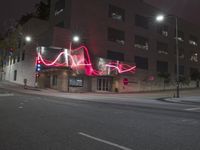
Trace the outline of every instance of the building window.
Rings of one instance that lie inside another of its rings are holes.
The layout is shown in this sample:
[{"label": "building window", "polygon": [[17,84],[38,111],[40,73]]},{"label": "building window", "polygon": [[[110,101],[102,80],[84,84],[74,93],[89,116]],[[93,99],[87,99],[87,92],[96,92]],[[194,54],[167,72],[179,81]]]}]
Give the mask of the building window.
[{"label": "building window", "polygon": [[190,60],[192,62],[193,62],[197,63],[198,61],[198,53],[194,51],[192,53],[191,51]]},{"label": "building window", "polygon": [[111,5],[109,5],[109,17],[115,20],[124,21],[125,21],[125,10],[115,6]]},{"label": "building window", "polygon": [[157,42],[157,50],[159,54],[162,54],[167,55],[168,53],[168,44],[160,42]]},{"label": "building window", "polygon": [[165,37],[168,37],[169,33],[169,31],[167,30],[169,30],[167,25],[158,25],[157,28],[157,32],[161,35]]},{"label": "building window", "polygon": [[17,58],[17,62],[21,61],[20,60],[20,55],[18,55]]},{"label": "building window", "polygon": [[[184,49],[183,47],[179,47],[178,49],[179,53],[179,57],[180,59],[184,59],[185,58]],[[176,45],[174,49],[176,49],[174,51],[174,55],[177,56],[177,54]]]},{"label": "building window", "polygon": [[65,0],[58,0],[55,4],[55,16],[56,16],[63,12],[65,7]]},{"label": "building window", "polygon": [[147,29],[149,28],[149,23],[148,18],[140,15],[136,15],[135,18],[135,25],[139,27],[141,27]]},{"label": "building window", "polygon": [[52,80],[52,85],[55,86],[57,85],[57,75],[53,75]]},{"label": "building window", "polygon": [[[183,32],[179,30],[178,33],[178,39],[180,42],[184,42],[184,33]],[[176,35],[176,29],[175,31],[175,37]]]},{"label": "building window", "polygon": [[114,42],[119,43],[117,44],[124,45],[125,43],[125,32],[117,29],[112,28],[108,28],[108,40]]},{"label": "building window", "polygon": [[135,42],[134,47],[137,48],[147,50],[149,50],[149,40],[148,39],[141,36],[137,36],[136,34],[135,38]]},{"label": "building window", "polygon": [[14,70],[14,81],[18,80],[17,79],[17,70]]},{"label": "building window", "polygon": [[69,86],[72,87],[83,87],[83,78],[77,77],[70,77],[69,80]]},{"label": "building window", "polygon": [[55,25],[58,27],[64,28],[64,21],[62,21],[57,24]]},{"label": "building window", "polygon": [[140,69],[148,70],[148,58],[141,57],[139,56],[135,56],[135,60],[136,66],[139,70]]},{"label": "building window", "polygon": [[16,60],[15,55],[13,58],[13,64],[15,64]]},{"label": "building window", "polygon": [[22,56],[22,61],[25,60],[25,51],[23,51]]},{"label": "building window", "polygon": [[196,68],[190,68],[190,77],[192,81],[197,81],[195,80],[199,79],[199,75],[200,73],[198,69]]},{"label": "building window", "polygon": [[[180,75],[184,75],[185,71],[185,67],[183,65],[179,65],[179,73]],[[175,73],[177,73],[177,65],[175,65]]]},{"label": "building window", "polygon": [[198,46],[198,38],[192,35],[190,35],[189,42],[189,44],[194,46]]},{"label": "building window", "polygon": [[120,52],[109,51],[108,49],[107,54],[107,59],[116,60],[120,61],[124,61],[124,54]]},{"label": "building window", "polygon": [[168,73],[168,62],[162,61],[157,61],[157,72],[162,73]]}]

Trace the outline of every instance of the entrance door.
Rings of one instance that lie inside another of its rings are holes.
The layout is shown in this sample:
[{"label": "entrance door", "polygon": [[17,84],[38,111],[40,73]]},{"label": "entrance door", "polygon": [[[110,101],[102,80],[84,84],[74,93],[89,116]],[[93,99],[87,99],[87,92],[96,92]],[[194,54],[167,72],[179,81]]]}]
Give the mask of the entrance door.
[{"label": "entrance door", "polygon": [[103,77],[105,78],[98,78],[97,81],[97,90],[100,91],[111,91],[111,87],[113,86],[111,86],[112,82],[112,79],[110,78]]}]

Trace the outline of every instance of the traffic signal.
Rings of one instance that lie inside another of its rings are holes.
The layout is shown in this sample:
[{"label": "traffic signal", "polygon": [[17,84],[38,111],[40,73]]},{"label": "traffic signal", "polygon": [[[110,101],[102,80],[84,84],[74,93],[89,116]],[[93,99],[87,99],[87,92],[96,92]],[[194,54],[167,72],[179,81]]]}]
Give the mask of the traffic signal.
[{"label": "traffic signal", "polygon": [[36,67],[36,72],[40,72],[41,70],[41,61],[39,57],[37,58]]}]

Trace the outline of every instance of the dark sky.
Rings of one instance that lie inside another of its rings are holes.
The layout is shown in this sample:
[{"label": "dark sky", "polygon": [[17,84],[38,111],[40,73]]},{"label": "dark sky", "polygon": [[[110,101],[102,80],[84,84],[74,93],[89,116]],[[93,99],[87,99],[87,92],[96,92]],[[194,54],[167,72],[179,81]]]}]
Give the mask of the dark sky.
[{"label": "dark sky", "polygon": [[[145,0],[145,1],[166,11],[170,13],[170,12],[178,15],[195,24],[198,24],[200,27],[200,0]],[[33,11],[34,4],[38,2],[40,0],[1,0],[0,9],[0,30],[4,30],[2,29],[8,26],[8,22],[18,18],[22,15],[27,12],[31,12],[32,9]]]}]

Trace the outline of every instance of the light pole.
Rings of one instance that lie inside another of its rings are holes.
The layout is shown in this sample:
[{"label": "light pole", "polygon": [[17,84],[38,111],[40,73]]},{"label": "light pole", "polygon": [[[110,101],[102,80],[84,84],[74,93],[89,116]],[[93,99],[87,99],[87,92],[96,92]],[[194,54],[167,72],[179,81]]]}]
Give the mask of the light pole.
[{"label": "light pole", "polygon": [[[38,81],[39,75],[38,77],[39,73],[38,75],[38,70],[36,70],[37,73],[35,77],[35,83],[34,83],[36,88],[38,88]],[[29,43],[32,42],[32,37],[30,36],[25,36],[25,41]],[[38,42],[36,40],[36,49],[38,46]],[[40,53],[39,51],[38,53]]]},{"label": "light pole", "polygon": [[[80,41],[80,37],[78,35],[73,36],[72,39],[70,40],[70,45],[69,45],[69,52],[68,52],[68,55],[70,55],[71,54],[72,46],[73,43],[78,43]],[[69,73],[68,73],[68,93],[70,90],[69,90],[69,82],[70,82]],[[71,60],[68,58],[68,61]],[[70,63],[68,62],[68,66]],[[69,57],[69,56],[68,56]]]},{"label": "light pole", "polygon": [[[170,15],[170,16],[167,17],[173,17],[175,20],[175,32],[176,48],[176,73],[177,71],[176,78],[176,84],[177,82],[176,89],[176,97],[179,98],[180,96],[180,88],[179,73],[179,49],[178,34],[178,18],[175,16]],[[159,22],[163,22],[165,18],[165,16],[163,15],[160,15],[156,16],[156,21]]]}]

